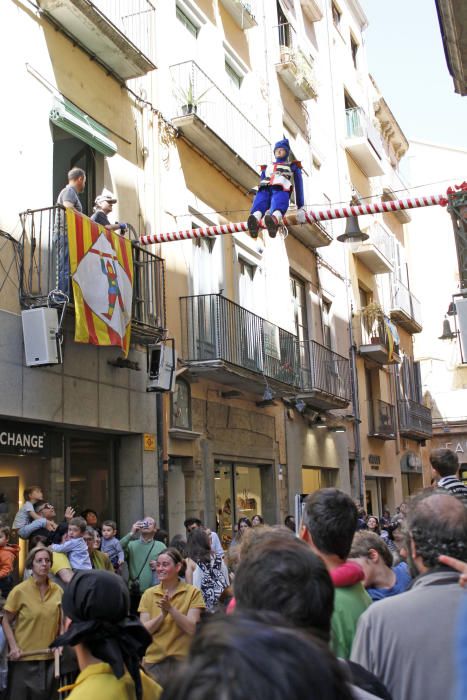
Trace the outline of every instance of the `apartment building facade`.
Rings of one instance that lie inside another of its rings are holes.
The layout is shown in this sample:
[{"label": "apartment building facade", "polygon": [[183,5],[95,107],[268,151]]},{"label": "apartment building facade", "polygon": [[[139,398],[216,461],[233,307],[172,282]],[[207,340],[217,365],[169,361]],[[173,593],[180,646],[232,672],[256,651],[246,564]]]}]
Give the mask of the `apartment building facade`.
[{"label": "apartment building facade", "polygon": [[[11,501],[26,481],[38,480],[59,507],[72,499],[77,505],[119,515],[124,529],[145,511],[159,516],[172,535],[182,531],[185,516],[198,515],[229,543],[237,518],[261,513],[268,522],[278,522],[294,509],[295,496],[332,484],[362,499],[374,514],[393,507],[422,484],[420,443],[431,435],[429,411],[423,407],[417,365],[413,363],[412,335],[422,329],[417,304],[411,290],[404,245],[409,217],[403,213],[360,218],[358,224],[370,238],[356,243],[336,240],[347,230],[345,220],[290,226],[274,239],[262,232],[256,240],[244,233],[132,249],[139,277],[133,312],[130,365],[121,366],[119,349],[77,345],[72,339],[73,310],[66,311],[63,365],[45,369],[24,367],[19,309],[47,302],[48,286],[37,274],[47,258],[50,209],[71,165],[83,165],[89,175],[83,210],[90,215],[94,198],[105,186],[119,199],[114,216],[129,222],[134,242],[144,232],[181,230],[246,219],[259,178],[258,165],[271,161],[274,142],[286,136],[303,169],[306,208],[325,207],[360,198],[395,198],[404,189],[397,166],[407,147],[405,136],[368,73],[362,37],[367,21],[358,2],[318,0],[169,0],[132,0],[130,14],[126,3],[39,0],[35,10],[30,2],[9,3],[7,27],[29,40],[11,45],[9,84],[15,97],[2,116],[9,138],[9,200],[1,213],[1,228],[17,240],[1,250],[9,265],[19,245],[24,253],[21,280],[10,274],[0,282],[3,348],[1,414],[6,426],[50,432],[50,452],[27,457],[7,453],[0,457],[6,486]],[[157,400],[146,392],[146,345],[173,337],[178,356],[176,389]],[[26,191],[23,182],[40,162],[40,175]],[[18,221],[18,211],[45,209],[48,214],[29,213]]]},{"label": "apartment building facade", "polygon": [[[279,521],[293,509],[295,496],[329,484],[339,486],[365,501],[372,512],[394,507],[423,484],[419,444],[431,435],[430,411],[422,405],[417,364],[413,361],[412,334],[421,331],[420,308],[410,288],[405,247],[407,213],[363,217],[359,225],[370,237],[364,244],[340,243],[335,238],[346,230],[344,220],[322,225],[288,226],[286,237],[252,239],[246,234],[165,244],[169,326],[179,349],[179,378],[169,411],[168,521],[178,529],[184,514],[200,514],[229,541],[236,519],[262,511],[268,521]],[[161,109],[178,128],[178,136],[168,148],[163,176],[164,231],[246,220],[251,203],[251,188],[258,184],[258,164],[270,161],[273,143],[286,136],[303,167],[305,196],[307,207],[348,202],[353,198],[396,198],[406,192],[397,170],[409,144],[370,76],[362,43],[367,21],[358,2],[258,2],[181,0],[165,6],[162,27],[171,27],[159,67]],[[367,306],[377,307],[376,330],[361,311]],[[352,383],[359,393],[352,404]]]},{"label": "apartment building facade", "polygon": [[157,117],[146,105],[152,98],[152,77],[155,67],[155,8],[151,2],[133,1],[131,16],[123,12],[127,3],[5,2],[2,17],[2,42],[9,60],[2,65],[3,85],[9,97],[1,116],[3,160],[1,222],[0,323],[1,345],[0,374],[0,425],[4,436],[0,452],[0,486],[9,524],[22,499],[25,485],[39,483],[47,499],[55,505],[59,518],[66,503],[80,511],[93,507],[101,517],[118,517],[123,530],[146,512],[158,515],[157,461],[153,446],[156,422],[155,396],[146,393],[146,343],[155,342],[164,334],[163,262],[151,252],[134,247],[135,299],[132,312],[132,348],[125,364],[120,349],[74,343],[74,304],[69,304],[63,320],[63,363],[45,367],[26,367],[20,310],[56,304],[50,294],[56,286],[53,237],[57,211],[53,207],[72,167],[82,167],[87,173],[86,188],[81,198],[84,214],[91,215],[95,197],[106,187],[118,200],[111,218],[130,223],[130,237],[156,227],[156,193],[153,186],[154,154],[151,144],[158,132]]}]

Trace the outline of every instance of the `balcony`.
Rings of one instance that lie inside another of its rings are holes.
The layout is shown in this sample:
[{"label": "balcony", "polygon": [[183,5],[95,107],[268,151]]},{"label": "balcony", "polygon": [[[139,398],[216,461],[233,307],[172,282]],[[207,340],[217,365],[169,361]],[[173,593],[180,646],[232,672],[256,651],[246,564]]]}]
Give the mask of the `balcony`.
[{"label": "balcony", "polygon": [[333,240],[333,238],[326,228],[329,222],[317,222],[301,224],[296,224],[290,223],[296,212],[296,207],[292,204],[287,213],[287,229],[293,236],[309,249],[314,250],[320,247],[324,247],[330,245]]},{"label": "balcony", "polygon": [[367,401],[368,429],[368,436],[384,440],[391,440],[395,439],[396,433],[395,411],[394,406],[378,399]]},{"label": "balcony", "polygon": [[346,408],[349,404],[351,399],[350,370],[349,360],[313,340],[298,342],[300,369],[300,389],[296,398],[302,399],[306,403],[318,409]]},{"label": "balcony", "polygon": [[276,66],[276,70],[279,76],[297,98],[302,101],[310,99],[316,99],[318,94],[316,79],[314,73],[311,56],[307,58],[298,45],[295,31],[290,23],[285,23],[278,26],[280,50],[280,61]]},{"label": "balcony", "polygon": [[248,190],[258,184],[258,164],[270,161],[271,145],[259,130],[246,118],[241,110],[229,99],[192,60],[171,66],[170,71],[174,86],[176,104],[173,122],[180,130],[182,135],[230,178]]},{"label": "balcony", "polygon": [[222,4],[240,28],[244,30],[252,28],[258,24],[252,9],[251,3],[240,0],[221,0]]},{"label": "balcony", "polygon": [[360,355],[371,362],[381,366],[400,363],[399,346],[395,343],[388,324],[381,318],[365,318],[364,314],[365,310],[362,310],[360,329],[361,336],[359,350]]},{"label": "balcony", "polygon": [[[21,214],[22,231],[20,261],[20,300],[23,308],[51,305],[57,305],[57,296],[52,293],[60,288],[70,299],[69,310],[74,311],[70,276],[60,270],[59,259],[63,260],[64,254],[57,245],[57,229],[66,233],[66,224],[63,207],[55,206],[36,210],[29,210]],[[131,340],[142,344],[153,343],[161,339],[166,327],[165,302],[165,277],[164,260],[133,242],[133,282],[132,331]]]},{"label": "balcony", "polygon": [[207,375],[214,380],[241,390],[261,396],[265,388],[265,377],[274,391],[292,393],[299,379],[296,336],[218,294],[199,295],[180,298],[182,341],[182,360],[189,366],[192,375]]},{"label": "balcony", "polygon": [[347,137],[345,143],[345,149],[360,168],[368,177],[374,177],[384,174],[382,162],[384,151],[379,133],[371,124],[361,108],[355,107],[346,109],[346,117]]},{"label": "balcony", "polygon": [[421,305],[419,301],[409,290],[403,283],[398,280],[394,280],[394,284],[390,315],[392,320],[411,334],[422,332]]},{"label": "balcony", "polygon": [[409,399],[398,400],[399,430],[401,436],[417,440],[424,440],[432,437],[432,421],[431,410],[423,405]]},{"label": "balcony", "polygon": [[109,71],[125,81],[134,78],[141,77],[156,68],[155,61],[155,4],[149,0],[92,0],[38,0],[38,4],[43,13],[57,25],[61,27],[88,53],[106,67]]},{"label": "balcony", "polygon": [[302,11],[307,18],[312,22],[318,21],[322,19],[323,13],[322,0],[301,0]]},{"label": "balcony", "polygon": [[366,267],[374,274],[379,274],[388,273],[393,271],[394,248],[394,240],[390,233],[378,222],[374,222],[368,231],[369,239],[365,241],[353,244],[351,249],[354,256],[361,260]]}]

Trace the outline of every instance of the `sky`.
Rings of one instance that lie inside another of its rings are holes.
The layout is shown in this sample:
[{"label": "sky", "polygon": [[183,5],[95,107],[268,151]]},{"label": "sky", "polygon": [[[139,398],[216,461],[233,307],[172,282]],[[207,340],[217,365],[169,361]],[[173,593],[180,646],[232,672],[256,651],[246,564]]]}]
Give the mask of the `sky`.
[{"label": "sky", "polygon": [[467,96],[462,97],[454,92],[454,84],[447,67],[436,10],[435,0],[393,0],[389,3],[378,0],[359,0],[370,23],[364,35],[365,39],[369,70],[402,129],[408,139],[427,141],[448,146],[467,148]]}]

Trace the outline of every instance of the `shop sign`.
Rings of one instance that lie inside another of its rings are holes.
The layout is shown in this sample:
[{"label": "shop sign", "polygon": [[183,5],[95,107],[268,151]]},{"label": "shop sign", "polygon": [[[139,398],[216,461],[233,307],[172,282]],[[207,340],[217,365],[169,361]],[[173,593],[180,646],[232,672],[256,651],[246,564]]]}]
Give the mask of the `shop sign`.
[{"label": "shop sign", "polygon": [[42,457],[49,456],[50,448],[50,435],[42,427],[19,423],[12,423],[0,422],[0,454],[33,455],[38,455]]}]

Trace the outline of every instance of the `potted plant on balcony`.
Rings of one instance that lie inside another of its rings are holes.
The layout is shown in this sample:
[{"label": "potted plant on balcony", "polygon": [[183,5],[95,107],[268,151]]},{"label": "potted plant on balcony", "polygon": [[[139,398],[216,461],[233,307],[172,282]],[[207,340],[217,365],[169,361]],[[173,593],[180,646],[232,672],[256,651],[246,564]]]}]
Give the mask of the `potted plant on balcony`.
[{"label": "potted plant on balcony", "polygon": [[362,319],[366,330],[370,338],[371,344],[384,344],[384,340],[380,337],[380,331],[384,318],[384,312],[381,306],[376,302],[371,302],[361,310]]},{"label": "potted plant on balcony", "polygon": [[187,89],[177,86],[177,91],[181,100],[181,106],[182,114],[184,115],[197,113],[197,108],[203,101],[202,99],[210,89],[210,86],[201,93],[197,94],[193,79],[190,76],[188,83]]}]

